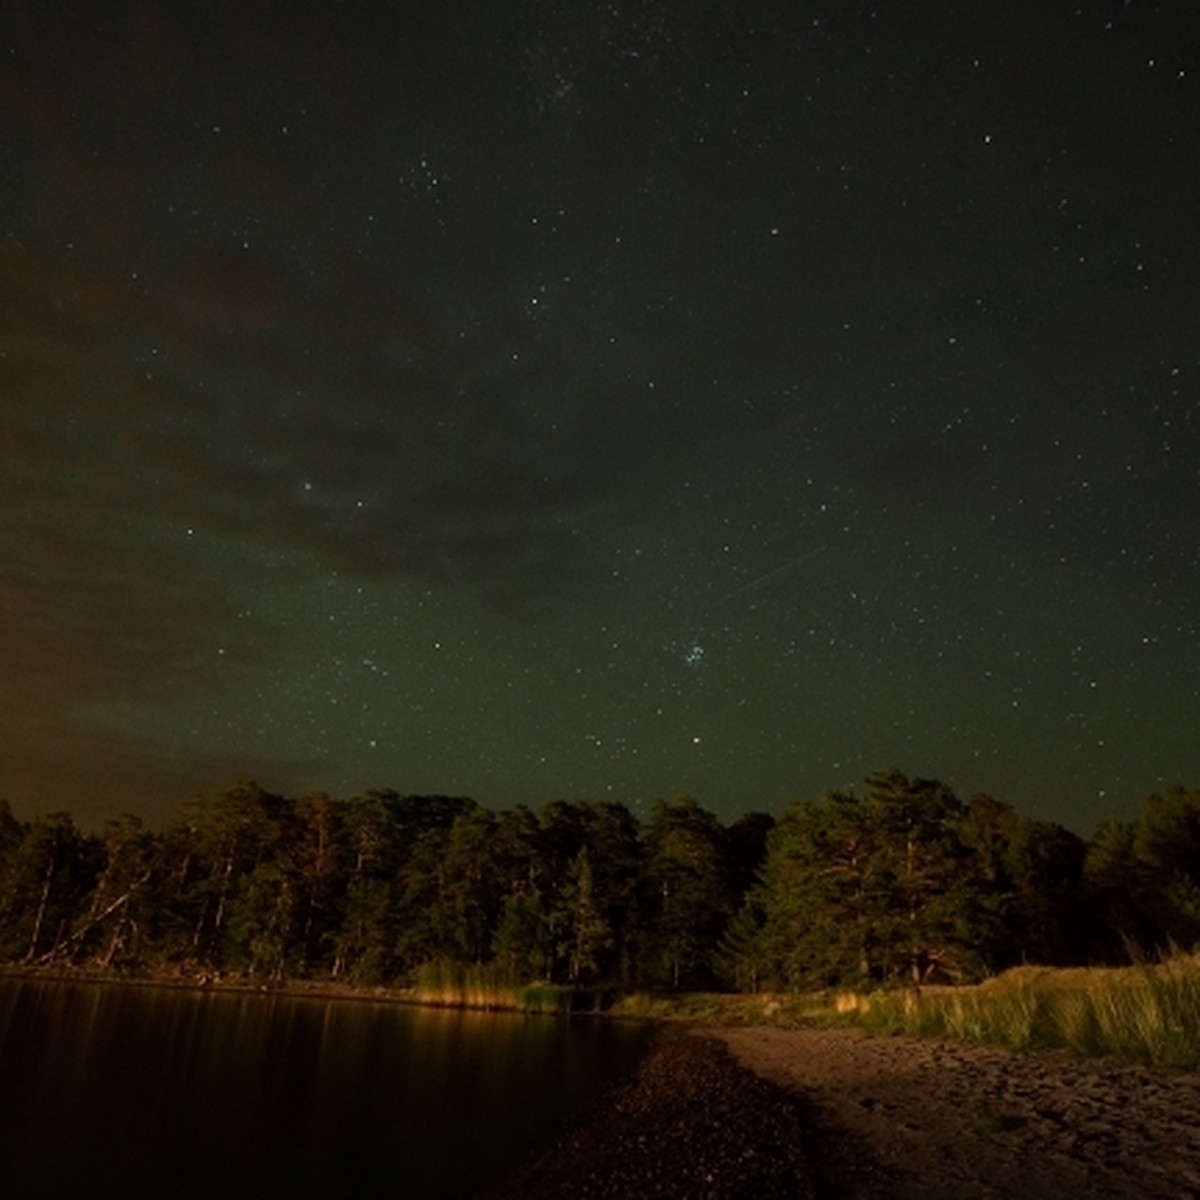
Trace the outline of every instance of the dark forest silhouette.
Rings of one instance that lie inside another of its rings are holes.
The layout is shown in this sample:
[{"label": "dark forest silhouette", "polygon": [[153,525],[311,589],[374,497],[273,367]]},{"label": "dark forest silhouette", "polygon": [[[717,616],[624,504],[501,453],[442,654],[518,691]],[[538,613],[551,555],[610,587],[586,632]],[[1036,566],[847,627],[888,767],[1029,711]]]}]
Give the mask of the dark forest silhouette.
[{"label": "dark forest silhouette", "polygon": [[466,798],[374,791],[343,801],[321,793],[290,800],[248,782],[191,803],[164,830],[151,832],[135,815],[109,821],[99,834],[83,833],[64,811],[21,821],[0,801],[0,961],[31,966],[69,965],[131,972],[338,980],[365,985],[412,983],[431,963],[483,966],[511,982],[545,981],[574,986],[796,990],[841,984],[971,981],[1026,961],[1050,965],[1113,964],[1200,941],[1200,792],[1177,787],[1148,798],[1134,821],[1104,821],[1086,841],[1057,824],[1025,818],[987,794],[960,801],[946,785],[892,771],[872,775],[861,793],[834,792],[790,806],[780,818],[753,812],[726,826],[689,796],[657,804],[644,822],[619,802],[574,801],[495,813]]}]

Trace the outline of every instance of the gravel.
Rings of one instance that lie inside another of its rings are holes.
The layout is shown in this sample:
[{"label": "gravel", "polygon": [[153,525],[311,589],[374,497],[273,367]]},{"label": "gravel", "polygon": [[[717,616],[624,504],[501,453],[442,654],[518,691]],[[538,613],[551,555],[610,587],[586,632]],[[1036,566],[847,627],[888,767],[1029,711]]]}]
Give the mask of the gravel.
[{"label": "gravel", "polygon": [[548,1198],[680,1197],[689,1200],[731,1200],[735,1198],[806,1200],[829,1192],[819,1189],[810,1151],[811,1123],[799,1097],[739,1066],[723,1044],[713,1039],[666,1029],[660,1033],[630,1082],[617,1088],[584,1122],[490,1196],[492,1200],[542,1200]]}]

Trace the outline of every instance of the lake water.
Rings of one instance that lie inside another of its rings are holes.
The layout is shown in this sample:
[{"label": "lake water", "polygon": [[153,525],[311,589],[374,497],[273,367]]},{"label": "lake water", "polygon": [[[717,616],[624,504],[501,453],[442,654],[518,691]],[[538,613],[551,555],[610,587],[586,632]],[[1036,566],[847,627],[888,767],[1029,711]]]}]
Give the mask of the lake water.
[{"label": "lake water", "polygon": [[557,1019],[423,1009],[380,1003],[98,984],[56,983],[0,978],[0,1189],[15,1200],[112,1195],[139,1197],[463,1197],[490,1185],[555,1136],[605,1087],[631,1071],[645,1044],[645,1030],[599,1019]]}]

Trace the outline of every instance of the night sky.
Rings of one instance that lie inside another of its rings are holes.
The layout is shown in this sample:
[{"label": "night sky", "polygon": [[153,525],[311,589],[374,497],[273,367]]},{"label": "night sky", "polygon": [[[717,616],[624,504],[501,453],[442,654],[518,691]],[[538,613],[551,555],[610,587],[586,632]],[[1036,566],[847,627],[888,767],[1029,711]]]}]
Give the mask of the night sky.
[{"label": "night sky", "polygon": [[896,767],[1088,832],[1100,817],[1130,817],[1149,791],[1200,777],[1200,19],[1191,3],[920,3],[519,0],[509,3],[73,4],[0,2],[0,790],[21,817],[65,806],[85,825],[129,809],[160,820],[191,796],[249,777],[286,794],[375,788],[464,794],[494,808],[578,798],[622,800],[638,811],[685,791],[727,820]]}]

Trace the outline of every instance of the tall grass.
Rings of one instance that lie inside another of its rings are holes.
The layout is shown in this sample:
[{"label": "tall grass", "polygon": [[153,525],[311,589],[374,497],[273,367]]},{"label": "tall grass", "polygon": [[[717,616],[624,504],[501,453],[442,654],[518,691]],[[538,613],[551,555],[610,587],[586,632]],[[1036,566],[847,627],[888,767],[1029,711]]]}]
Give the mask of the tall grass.
[{"label": "tall grass", "polygon": [[573,988],[544,982],[519,983],[496,964],[475,965],[446,961],[432,961],[418,968],[411,996],[418,1003],[447,1007],[511,1011],[541,1014],[560,1014],[603,1011],[611,1004],[611,996],[603,991]]},{"label": "tall grass", "polygon": [[478,965],[436,960],[421,965],[416,972],[414,998],[421,1003],[440,1006],[485,1009],[517,1009],[517,987],[492,965]]},{"label": "tall grass", "polygon": [[1178,955],[1162,962],[1121,968],[1084,968],[1072,969],[1016,968],[974,987],[945,988],[864,995],[847,993],[838,995],[835,1008],[849,1020],[878,1031],[956,1038],[1003,1044],[1015,1048],[1064,1048],[1083,1055],[1111,1055],[1145,1064],[1200,1069],[1200,955]]},{"label": "tall grass", "polygon": [[833,1017],[826,997],[788,993],[630,992],[620,995],[614,1002],[611,1011],[615,1016],[646,1020],[699,1022],[724,1026],[767,1025],[788,1028],[828,1024]]}]

